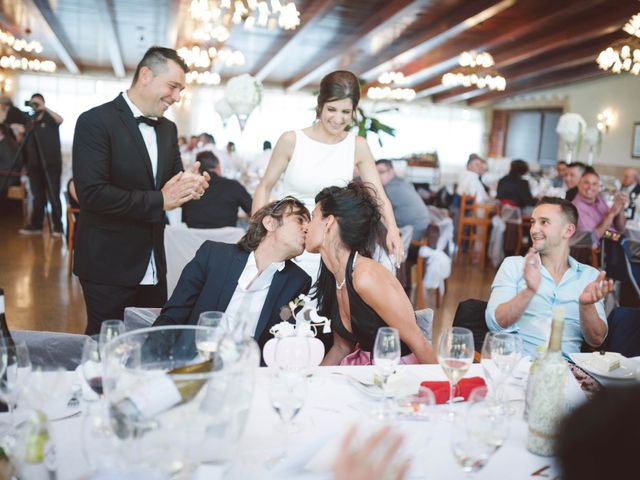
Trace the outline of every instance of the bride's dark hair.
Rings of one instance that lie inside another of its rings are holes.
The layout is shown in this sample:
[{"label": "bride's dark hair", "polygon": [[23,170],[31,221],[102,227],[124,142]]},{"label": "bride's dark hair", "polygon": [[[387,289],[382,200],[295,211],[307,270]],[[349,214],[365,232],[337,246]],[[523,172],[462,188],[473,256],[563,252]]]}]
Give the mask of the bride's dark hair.
[{"label": "bride's dark hair", "polygon": [[331,102],[348,98],[351,100],[354,112],[353,117],[355,122],[355,111],[358,105],[360,98],[360,87],[358,79],[352,72],[342,70],[332,72],[323,77],[320,84],[320,90],[317,98],[316,115],[318,119],[325,103]]},{"label": "bride's dark hair", "polygon": [[[315,196],[315,202],[320,205],[320,210],[324,218],[331,215],[335,217],[341,242],[348,248],[357,251],[360,255],[371,257],[377,244],[383,239],[386,233],[386,229],[382,223],[381,204],[378,199],[374,187],[370,184],[359,181],[353,181],[345,187],[327,187]],[[318,279],[314,285],[313,297],[318,299],[318,305],[321,315],[330,317],[336,301],[335,278],[321,259]]]}]

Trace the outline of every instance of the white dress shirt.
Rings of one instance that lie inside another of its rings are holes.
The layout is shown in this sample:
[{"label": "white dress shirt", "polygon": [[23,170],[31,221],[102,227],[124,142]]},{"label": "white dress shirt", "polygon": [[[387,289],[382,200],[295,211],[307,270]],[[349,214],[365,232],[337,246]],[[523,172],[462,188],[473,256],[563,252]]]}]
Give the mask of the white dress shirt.
[{"label": "white dress shirt", "polygon": [[488,195],[482,183],[478,174],[469,170],[465,170],[459,175],[458,184],[456,192],[459,196],[466,195],[474,195],[476,203],[485,203],[488,199]]},{"label": "white dress shirt", "polygon": [[285,266],[285,261],[270,264],[261,274],[258,270],[254,252],[250,252],[248,259],[244,269],[240,276],[234,293],[226,310],[226,315],[231,321],[233,327],[236,322],[242,321],[246,322],[246,333],[255,335],[256,328],[274,275],[277,271],[281,271]]},{"label": "white dress shirt", "polygon": [[[154,183],[156,178],[158,159],[157,137],[155,128],[141,122],[138,127],[142,136],[150,158],[152,168]],[[152,249],[148,266],[144,276],[139,285],[156,285],[158,282],[157,270],[156,268],[153,249]],[[136,105],[129,98],[125,90],[123,96],[133,114],[134,118],[140,116],[145,116]]]}]

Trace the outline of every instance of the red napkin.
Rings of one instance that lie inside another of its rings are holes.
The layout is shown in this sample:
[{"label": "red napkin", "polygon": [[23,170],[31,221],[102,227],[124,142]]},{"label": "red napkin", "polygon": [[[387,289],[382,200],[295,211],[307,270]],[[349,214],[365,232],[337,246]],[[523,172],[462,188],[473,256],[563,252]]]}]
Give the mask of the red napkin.
[{"label": "red napkin", "polygon": [[[483,377],[475,377],[463,378],[457,383],[455,391],[454,397],[463,397],[466,401],[474,388],[485,386],[486,384]],[[433,391],[437,404],[441,404],[445,403],[449,400],[450,392],[450,385],[448,381],[424,381],[419,384],[423,387],[427,387]]]}]

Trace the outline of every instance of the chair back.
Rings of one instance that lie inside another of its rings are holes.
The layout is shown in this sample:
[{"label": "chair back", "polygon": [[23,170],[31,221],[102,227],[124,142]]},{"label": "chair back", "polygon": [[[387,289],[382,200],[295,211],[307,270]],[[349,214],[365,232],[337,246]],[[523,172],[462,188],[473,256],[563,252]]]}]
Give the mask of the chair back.
[{"label": "chair back", "polygon": [[640,355],[640,308],[616,307],[610,314],[608,318],[608,334],[603,344],[600,349],[608,351],[617,352],[627,357],[634,357]]},{"label": "chair back", "polygon": [[423,309],[415,311],[417,325],[430,343],[432,342],[433,320],[434,313],[432,309],[428,308]]},{"label": "chair back", "polygon": [[85,341],[88,337],[84,335],[67,333],[40,331],[15,330],[11,332],[12,338],[16,341],[24,341],[29,351],[29,355],[34,368],[41,368],[52,369],[61,368],[67,370],[73,370],[81,363],[83,346]]},{"label": "chair back", "polygon": [[476,217],[476,199],[475,195],[462,195],[460,203],[460,218],[461,222],[464,217]]},{"label": "chair back", "polygon": [[621,282],[630,284],[640,299],[640,288],[638,284],[640,277],[640,265],[630,263],[632,256],[628,241],[623,235],[615,234],[611,232],[606,232],[602,240],[601,261],[602,267],[607,273],[608,277]]},{"label": "chair back", "polygon": [[487,306],[487,302],[475,299],[468,299],[459,303],[453,321],[453,326],[463,327],[472,331],[474,339],[474,344],[476,352],[481,352],[485,335],[489,330],[486,324],[485,313]]},{"label": "chair back", "polygon": [[126,307],[124,311],[124,319],[125,329],[127,332],[137,329],[151,327],[161,312],[161,308],[130,307]]},{"label": "chair back", "polygon": [[570,255],[579,262],[589,265],[593,265],[594,261],[593,254],[596,243],[595,233],[591,231],[583,231],[577,230],[571,238],[569,243],[570,251]]},{"label": "chair back", "polygon": [[172,226],[166,226],[164,236],[165,250],[167,265],[167,292],[170,297],[178,281],[184,267],[194,257],[196,252],[205,240],[211,240],[226,243],[237,243],[244,234],[244,229],[233,227],[227,227],[215,229],[196,229]]}]

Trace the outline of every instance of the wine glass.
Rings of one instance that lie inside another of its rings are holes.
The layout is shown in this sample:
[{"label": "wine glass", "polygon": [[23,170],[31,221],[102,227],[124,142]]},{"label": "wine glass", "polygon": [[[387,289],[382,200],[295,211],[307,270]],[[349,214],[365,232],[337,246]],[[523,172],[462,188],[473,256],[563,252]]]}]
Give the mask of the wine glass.
[{"label": "wine glass", "polygon": [[[101,354],[100,341],[101,335],[92,335],[86,339],[83,345],[81,363],[82,367],[81,368],[83,376],[89,386],[99,397],[103,395]],[[85,401],[91,400],[85,396]]]},{"label": "wine glass", "polygon": [[125,332],[125,326],[123,320],[106,320],[102,322],[99,335],[99,340],[98,342],[100,350],[104,349],[104,346],[112,340]]},{"label": "wine glass", "polygon": [[485,337],[481,353],[481,362],[487,382],[490,388],[490,394],[498,401],[505,403],[506,399],[504,395],[504,385],[506,381],[512,373],[515,367],[521,358],[522,352],[522,342],[519,336],[513,333],[495,332],[488,332]]},{"label": "wine glass", "polygon": [[199,314],[198,326],[211,327],[206,329],[198,329],[196,332],[195,341],[196,347],[201,356],[209,360],[217,350],[219,342],[224,332],[223,320],[226,313],[217,311],[206,311]]},{"label": "wine glass", "polygon": [[282,430],[286,433],[294,433],[300,431],[300,426],[294,421],[303,406],[307,395],[307,381],[304,375],[294,370],[279,370],[275,374],[269,386],[269,393],[272,406],[282,421]]},{"label": "wine glass", "polygon": [[32,369],[32,366],[27,346],[23,341],[17,341],[10,344],[6,344],[0,347],[0,357],[5,358],[6,368],[0,378],[0,399],[7,404],[10,416],[10,422],[9,427],[12,432],[15,426],[14,410],[19,396],[22,390],[26,385]]},{"label": "wine glass", "polygon": [[401,353],[399,333],[397,329],[389,327],[382,327],[378,329],[374,345],[373,354],[373,362],[382,380],[383,394],[383,401],[385,402],[384,415],[388,416],[390,412],[388,401],[388,379],[394,373],[396,366],[400,363]]},{"label": "wine glass", "polygon": [[459,327],[452,327],[444,330],[440,337],[437,355],[439,363],[450,382],[450,393],[448,418],[453,419],[455,415],[453,409],[453,402],[458,381],[465,375],[473,361],[474,353],[474,346],[473,335],[471,331],[465,328]]}]

